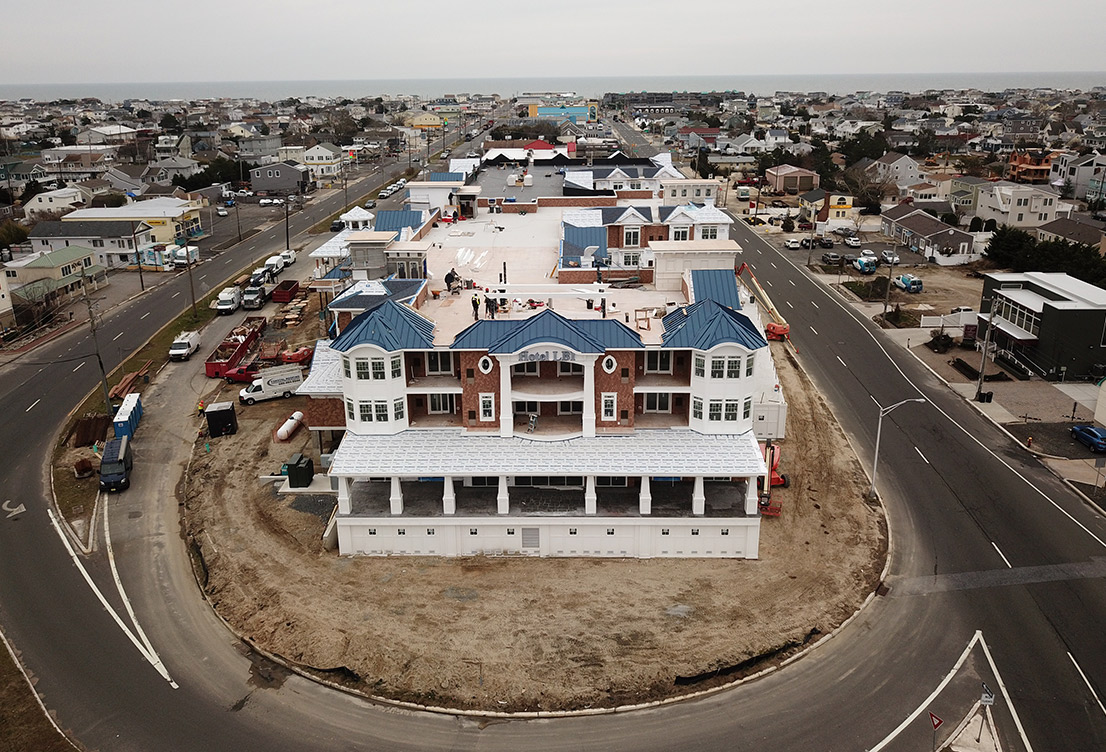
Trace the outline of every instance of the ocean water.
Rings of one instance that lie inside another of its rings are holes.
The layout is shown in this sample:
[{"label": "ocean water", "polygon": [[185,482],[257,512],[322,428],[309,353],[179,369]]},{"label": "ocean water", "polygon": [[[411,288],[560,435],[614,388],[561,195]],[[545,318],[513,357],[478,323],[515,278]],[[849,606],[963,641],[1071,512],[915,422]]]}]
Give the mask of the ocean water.
[{"label": "ocean water", "polygon": [[63,98],[95,97],[110,103],[132,98],[158,100],[216,98],[255,98],[266,101],[309,96],[360,98],[397,94],[414,94],[426,99],[452,93],[492,93],[507,97],[526,92],[573,92],[584,97],[597,98],[608,92],[653,91],[740,91],[747,94],[770,95],[778,91],[810,92],[815,90],[837,95],[868,91],[980,88],[985,91],[1045,87],[1087,90],[1097,86],[1106,87],[1106,72],[995,72],[987,73],[901,73],[781,75],[571,77],[343,80],[34,84],[0,83],[0,101],[28,98],[44,101]]}]

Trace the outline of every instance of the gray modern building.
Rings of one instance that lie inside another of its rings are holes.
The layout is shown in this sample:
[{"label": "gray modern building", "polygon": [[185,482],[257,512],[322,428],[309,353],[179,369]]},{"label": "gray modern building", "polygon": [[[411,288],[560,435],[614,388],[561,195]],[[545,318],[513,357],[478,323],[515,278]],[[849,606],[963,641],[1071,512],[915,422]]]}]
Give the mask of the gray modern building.
[{"label": "gray modern building", "polygon": [[256,192],[263,192],[271,194],[300,194],[305,193],[313,187],[308,168],[295,162],[285,161],[251,169],[250,174],[251,188]]},{"label": "gray modern building", "polygon": [[1064,273],[1027,272],[986,274],[981,304],[979,336],[983,338],[986,326],[992,325],[990,336],[999,360],[1024,372],[1050,379],[1088,379],[1106,376],[1106,290],[1074,278]]}]

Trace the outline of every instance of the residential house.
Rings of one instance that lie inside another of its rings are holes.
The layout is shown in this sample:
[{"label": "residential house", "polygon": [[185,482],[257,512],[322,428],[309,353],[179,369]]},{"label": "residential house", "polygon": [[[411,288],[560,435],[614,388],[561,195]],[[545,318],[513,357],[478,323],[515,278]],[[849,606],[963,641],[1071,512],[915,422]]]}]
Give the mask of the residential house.
[{"label": "residential house", "polygon": [[343,151],[332,143],[320,143],[306,150],[304,154],[304,163],[309,169],[311,178],[318,185],[322,183],[329,183],[339,177],[342,173],[344,156]]},{"label": "residential house", "polygon": [[1007,156],[1006,165],[1006,177],[1014,182],[1020,183],[1041,184],[1049,182],[1052,159],[1052,152],[1039,149],[1016,149]]},{"label": "residential house", "polygon": [[422,131],[433,130],[440,130],[443,126],[443,119],[438,115],[431,112],[417,114],[410,122],[408,126]]},{"label": "residential house", "polygon": [[16,255],[4,265],[5,281],[11,291],[14,314],[21,323],[40,319],[46,313],[72,300],[79,295],[87,282],[94,290],[108,284],[104,267],[94,263],[92,249],[75,246],[55,250]]},{"label": "residential house", "polygon": [[1055,154],[1051,166],[1049,183],[1053,187],[1079,200],[1089,200],[1088,192],[1091,187],[1091,181],[1098,178],[1096,185],[1100,185],[1100,179],[1106,172],[1106,155],[1097,153],[1083,155],[1073,152],[1061,152]]},{"label": "residential house", "polygon": [[1025,229],[1032,229],[1052,221],[1059,215],[1060,199],[1057,193],[1048,188],[1040,186],[1017,184],[1003,181],[985,186],[980,188],[975,215],[987,223],[993,220],[993,224]]},{"label": "residential house", "polygon": [[254,135],[241,139],[238,143],[238,157],[243,161],[263,164],[276,161],[281,144],[281,139],[279,135],[273,134],[271,135]]},{"label": "residential house", "polygon": [[881,214],[881,233],[893,239],[896,244],[901,244],[926,257],[929,261],[945,265],[965,264],[976,260],[981,256],[974,251],[974,239],[972,235],[941,221],[922,209],[903,203]]},{"label": "residential house", "polygon": [[575,187],[591,191],[600,191],[613,192],[616,196],[622,192],[632,192],[622,194],[626,198],[638,198],[659,196],[662,182],[669,180],[678,180],[684,177],[680,171],[668,164],[657,164],[646,167],[626,166],[575,168],[566,170],[564,180],[566,189]]},{"label": "residential house", "polygon": [[78,133],[76,139],[77,144],[116,144],[133,143],[137,136],[138,130],[121,124],[107,123],[99,125],[92,126]]},{"label": "residential house", "polygon": [[1089,218],[1072,216],[1073,217],[1059,217],[1036,228],[1038,241],[1065,241],[1094,247],[1098,247],[1102,243],[1106,224]]},{"label": "residential house", "polygon": [[254,168],[250,170],[250,183],[253,190],[260,193],[283,195],[305,194],[314,187],[310,171],[305,165],[294,162],[279,162]]},{"label": "residential house", "polygon": [[659,180],[660,188],[658,195],[665,204],[672,205],[687,203],[715,205],[718,192],[723,186],[716,179],[702,178],[685,178],[681,177],[667,178]]},{"label": "residential house", "polygon": [[813,190],[819,187],[820,177],[818,173],[790,165],[785,164],[768,168],[765,172],[765,177],[768,190],[775,193],[786,192],[792,194]]},{"label": "residential house", "polygon": [[979,202],[979,193],[986,187],[991,186],[992,182],[979,177],[963,175],[954,177],[949,181],[949,192],[948,199],[958,213],[968,215],[974,215]]},{"label": "residential house", "polygon": [[115,190],[134,195],[142,193],[148,184],[144,179],[149,169],[149,165],[129,164],[117,164],[112,166],[105,172],[104,177],[112,186]]},{"label": "residential house", "polygon": [[872,176],[875,181],[895,185],[901,195],[908,186],[923,182],[918,163],[909,156],[893,151],[889,151],[880,158],[869,163],[865,168]]},{"label": "residential house", "polygon": [[193,159],[184,157],[170,157],[153,162],[143,177],[146,182],[169,184],[176,178],[188,178],[200,172],[201,168],[199,162]]},{"label": "residential house", "polygon": [[[0,276],[0,331],[7,331],[10,327],[14,327],[18,324],[14,311],[11,281],[16,275],[15,271],[6,269],[4,263],[0,260],[0,271],[4,272]],[[9,272],[10,270],[11,278],[9,278]]]},{"label": "residential house", "polygon": [[24,204],[25,215],[32,221],[36,221],[46,218],[58,217],[62,215],[84,206],[86,202],[86,195],[78,187],[65,187],[37,194]]},{"label": "residential house", "polygon": [[1007,366],[1023,372],[1057,380],[1075,380],[1098,379],[1106,374],[1106,339],[1101,335],[1106,328],[1106,290],[1063,273],[1026,272],[1022,273],[985,273],[979,316],[981,333],[990,325],[990,338],[997,349],[997,358]]},{"label": "residential house", "polygon": [[73,246],[91,249],[95,263],[106,268],[127,268],[137,263],[136,249],[140,251],[153,243],[151,227],[143,222],[119,221],[43,221],[36,224],[29,234],[27,242],[32,250],[40,252],[58,250]]}]

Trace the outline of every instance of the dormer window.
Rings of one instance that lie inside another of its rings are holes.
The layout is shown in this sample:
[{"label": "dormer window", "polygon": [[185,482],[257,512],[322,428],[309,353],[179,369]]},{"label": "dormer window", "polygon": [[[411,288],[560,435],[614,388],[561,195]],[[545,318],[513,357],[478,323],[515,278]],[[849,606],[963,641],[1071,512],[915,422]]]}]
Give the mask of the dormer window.
[{"label": "dormer window", "polygon": [[640,228],[635,226],[633,227],[624,227],[623,244],[624,247],[640,247]]}]

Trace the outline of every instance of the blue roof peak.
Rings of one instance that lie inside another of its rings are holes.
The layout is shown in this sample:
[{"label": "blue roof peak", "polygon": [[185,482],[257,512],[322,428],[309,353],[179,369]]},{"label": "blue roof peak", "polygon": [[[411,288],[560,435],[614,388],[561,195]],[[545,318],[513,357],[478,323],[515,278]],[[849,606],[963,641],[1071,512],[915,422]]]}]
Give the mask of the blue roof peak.
[{"label": "blue roof peak", "polygon": [[369,344],[390,352],[414,349],[432,349],[434,323],[409,307],[388,299],[383,303],[355,317],[332,343],[331,348],[344,353],[359,345]]},{"label": "blue roof peak", "polygon": [[764,336],[746,314],[710,299],[706,299],[678,309],[662,318],[664,330],[661,343],[665,348],[707,350],[721,344],[732,343],[753,350],[768,346]]}]

